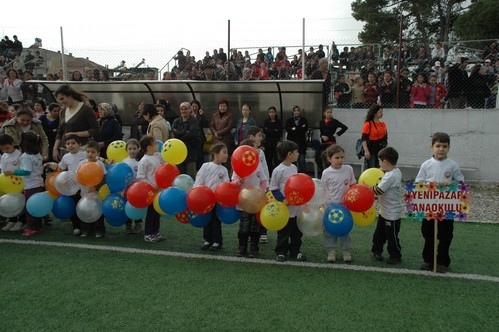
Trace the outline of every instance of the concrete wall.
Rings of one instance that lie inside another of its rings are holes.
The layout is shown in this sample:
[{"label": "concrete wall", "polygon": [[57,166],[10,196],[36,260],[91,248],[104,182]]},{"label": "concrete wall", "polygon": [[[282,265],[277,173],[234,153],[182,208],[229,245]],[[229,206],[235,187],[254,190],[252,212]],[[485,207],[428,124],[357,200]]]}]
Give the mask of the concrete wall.
[{"label": "concrete wall", "polygon": [[[394,147],[399,153],[399,165],[419,165],[431,156],[430,147],[432,134],[439,131],[448,133],[451,138],[449,157],[454,160],[464,169],[463,173],[467,180],[499,181],[499,110],[481,110],[469,109],[451,110],[447,109],[427,110],[403,109],[384,109],[383,121],[387,124],[389,145]],[[347,163],[361,163],[355,155],[355,142],[361,135],[362,126],[365,118],[366,110],[350,109],[334,109],[333,116],[348,126],[348,131],[337,139],[337,143],[345,148]],[[418,169],[414,167],[401,167],[404,179],[409,180],[414,179]],[[356,174],[360,174],[360,166],[355,166]],[[317,126],[315,123],[310,126]]]}]

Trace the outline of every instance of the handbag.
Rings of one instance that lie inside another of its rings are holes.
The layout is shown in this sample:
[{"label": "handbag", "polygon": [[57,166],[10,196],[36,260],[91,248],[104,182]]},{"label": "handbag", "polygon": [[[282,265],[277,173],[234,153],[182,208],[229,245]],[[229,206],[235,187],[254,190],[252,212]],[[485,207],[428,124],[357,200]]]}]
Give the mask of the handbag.
[{"label": "handbag", "polygon": [[365,153],[362,143],[362,139],[360,137],[356,142],[356,146],[355,148],[356,154],[359,160],[360,159],[363,157],[364,157]]}]

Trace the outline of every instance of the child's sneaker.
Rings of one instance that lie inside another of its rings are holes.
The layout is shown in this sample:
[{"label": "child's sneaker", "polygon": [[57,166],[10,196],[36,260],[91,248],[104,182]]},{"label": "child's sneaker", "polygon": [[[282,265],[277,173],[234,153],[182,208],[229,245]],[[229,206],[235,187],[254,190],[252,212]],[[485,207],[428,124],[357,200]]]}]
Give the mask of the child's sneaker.
[{"label": "child's sneaker", "polygon": [[209,248],[210,251],[217,251],[221,249],[222,247],[222,245],[218,243],[217,244],[216,242],[212,244]]},{"label": "child's sneaker", "polygon": [[268,243],[268,239],[267,235],[260,235],[259,242],[262,243]]},{"label": "child's sneaker", "polygon": [[249,258],[257,258],[259,256],[259,252],[255,250],[251,250],[248,255]]},{"label": "child's sneaker", "polygon": [[296,257],[295,258],[296,261],[305,261],[307,260],[306,256],[301,253],[298,253]]},{"label": "child's sneaker", "polygon": [[284,255],[277,255],[276,260],[276,261],[281,262],[285,262],[286,260],[286,256]]},{"label": "child's sneaker", "polygon": [[95,236],[95,238],[103,238],[104,236],[104,234],[102,233],[96,233]]},{"label": "child's sneaker", "polygon": [[148,235],[145,235],[144,237],[144,241],[149,242],[154,242],[152,243],[158,242],[160,241],[158,237],[157,238],[156,234],[152,234]]},{"label": "child's sneaker", "polygon": [[166,240],[165,236],[164,236],[158,232],[158,233],[155,234],[155,236],[158,240],[159,241],[164,241]]},{"label": "child's sneaker", "polygon": [[125,233],[128,234],[133,234],[132,226],[129,224],[127,224],[125,229]]},{"label": "child's sneaker", "polygon": [[420,270],[429,271],[433,270],[432,269],[432,264],[428,262],[423,262],[420,267]]},{"label": "child's sneaker", "polygon": [[336,262],[336,251],[332,250],[331,249],[328,253],[327,260],[328,262],[332,263]]},{"label": "child's sneaker", "polygon": [[1,229],[4,231],[8,231],[12,229],[12,228],[15,224],[14,222],[8,221],[6,225]]},{"label": "child's sneaker", "polygon": [[387,264],[389,264],[393,265],[398,264],[402,262],[402,259],[400,257],[396,257],[390,256],[386,261]]},{"label": "child's sneaker", "polygon": [[352,261],[352,257],[350,253],[351,252],[345,251],[343,253],[343,261],[346,262],[350,262]]},{"label": "child's sneaker", "polygon": [[81,230],[77,228],[76,227],[73,231],[73,235],[75,236],[79,236],[81,234]]},{"label": "child's sneaker", "polygon": [[88,233],[86,232],[82,232],[80,236],[80,237],[84,238],[88,237]]},{"label": "child's sneaker", "polygon": [[383,260],[383,256],[382,255],[377,253],[373,253],[372,258],[375,261],[381,261]]},{"label": "child's sneaker", "polygon": [[132,233],[135,234],[139,234],[141,232],[142,228],[141,224],[139,223],[140,224],[135,224],[135,225],[132,230]]},{"label": "child's sneaker", "polygon": [[448,267],[443,265],[437,265],[436,271],[438,272],[436,273],[447,273],[448,271]]},{"label": "child's sneaker", "polygon": [[10,227],[10,231],[19,231],[23,229],[24,228],[24,224],[23,226],[22,222],[18,221],[19,222],[16,222],[14,226],[13,225],[11,229]]}]

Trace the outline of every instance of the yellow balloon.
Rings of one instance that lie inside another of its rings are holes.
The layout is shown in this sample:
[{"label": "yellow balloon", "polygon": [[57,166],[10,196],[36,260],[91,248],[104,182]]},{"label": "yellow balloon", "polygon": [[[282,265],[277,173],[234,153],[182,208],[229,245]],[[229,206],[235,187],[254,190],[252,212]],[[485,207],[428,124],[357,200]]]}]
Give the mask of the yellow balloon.
[{"label": "yellow balloon", "polygon": [[8,194],[9,193],[15,194],[16,193],[20,193],[23,191],[24,187],[24,182],[22,177],[13,175],[6,176],[4,173],[0,174],[0,185],[1,191]]},{"label": "yellow balloon", "polygon": [[187,148],[184,142],[178,139],[173,138],[166,141],[163,145],[162,149],[161,154],[163,158],[167,163],[175,165],[181,164],[186,158],[188,153]]},{"label": "yellow balloon", "polygon": [[377,214],[376,209],[374,203],[369,209],[363,212],[358,212],[350,211],[353,219],[354,224],[360,226],[365,227],[369,226],[375,222]]},{"label": "yellow balloon", "polygon": [[124,159],[128,157],[128,154],[126,150],[126,142],[121,140],[116,140],[109,144],[106,151],[108,159],[115,162],[120,162],[124,160]]},{"label": "yellow balloon", "polygon": [[278,231],[282,229],[287,225],[289,218],[289,212],[288,208],[284,203],[277,201],[273,201],[266,204],[262,209],[260,213],[260,219],[262,224],[267,230],[274,231]]},{"label": "yellow balloon", "polygon": [[362,173],[359,178],[358,181],[359,184],[364,184],[373,187],[380,183],[383,176],[384,176],[384,172],[378,168],[369,168]]},{"label": "yellow balloon", "polygon": [[161,191],[157,193],[156,194],[153,201],[153,206],[156,212],[157,212],[161,215],[166,215],[167,213],[163,211],[159,205],[159,198]]},{"label": "yellow balloon", "polygon": [[104,200],[111,192],[107,184],[105,184],[101,186],[98,191],[98,195],[101,200],[104,201]]}]

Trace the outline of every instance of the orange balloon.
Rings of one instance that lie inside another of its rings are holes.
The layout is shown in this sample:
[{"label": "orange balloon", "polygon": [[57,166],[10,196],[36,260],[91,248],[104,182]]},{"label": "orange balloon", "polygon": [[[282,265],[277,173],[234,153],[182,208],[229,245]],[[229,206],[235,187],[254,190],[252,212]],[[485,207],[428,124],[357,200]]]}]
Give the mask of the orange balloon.
[{"label": "orange balloon", "polygon": [[51,173],[47,175],[45,182],[45,188],[52,196],[56,196],[56,197],[61,195],[62,194],[58,192],[55,186],[55,182],[56,176],[61,172],[51,172]]},{"label": "orange balloon", "polygon": [[76,178],[77,182],[84,186],[93,187],[99,184],[102,180],[104,176],[104,171],[101,165],[96,162],[86,162],[78,167],[76,174]]}]

